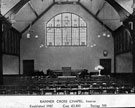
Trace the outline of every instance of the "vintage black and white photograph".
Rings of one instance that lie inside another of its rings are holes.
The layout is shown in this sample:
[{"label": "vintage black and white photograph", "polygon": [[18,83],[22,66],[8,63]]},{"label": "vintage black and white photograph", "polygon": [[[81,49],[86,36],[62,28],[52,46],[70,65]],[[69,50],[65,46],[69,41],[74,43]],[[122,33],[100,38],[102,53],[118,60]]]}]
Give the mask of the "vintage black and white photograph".
[{"label": "vintage black and white photograph", "polygon": [[81,96],[98,96],[117,95],[131,96],[135,95],[135,0],[0,0],[0,97],[9,96],[59,96]]}]

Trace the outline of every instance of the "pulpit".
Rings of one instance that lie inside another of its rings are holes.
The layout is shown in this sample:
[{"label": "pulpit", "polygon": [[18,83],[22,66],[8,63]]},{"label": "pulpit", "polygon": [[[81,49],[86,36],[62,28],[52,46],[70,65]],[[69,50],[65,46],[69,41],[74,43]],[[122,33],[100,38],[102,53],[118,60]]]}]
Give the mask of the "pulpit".
[{"label": "pulpit", "polygon": [[84,74],[88,71],[85,69],[71,69],[71,67],[62,67],[61,70],[54,70],[48,69],[47,71],[47,75],[50,76],[54,77],[55,75],[55,77],[62,76],[69,76],[67,77],[72,76],[77,76],[81,74]]},{"label": "pulpit", "polygon": [[71,67],[62,67],[63,72],[63,76],[71,76],[71,71],[72,73]]}]

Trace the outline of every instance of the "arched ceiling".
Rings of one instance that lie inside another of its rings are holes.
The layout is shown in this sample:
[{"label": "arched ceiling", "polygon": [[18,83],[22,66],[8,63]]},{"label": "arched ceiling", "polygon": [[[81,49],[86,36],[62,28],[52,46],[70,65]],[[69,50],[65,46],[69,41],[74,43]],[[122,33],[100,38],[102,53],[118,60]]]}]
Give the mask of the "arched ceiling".
[{"label": "arched ceiling", "polygon": [[[54,2],[54,1],[59,3],[62,2],[63,4],[66,3],[71,3],[76,1],[80,1],[81,4],[90,12],[97,18],[112,30],[114,30],[121,26],[121,19],[119,15],[116,11],[107,1],[108,0],[1,0],[1,14],[6,17],[8,17],[11,21],[14,27],[21,32],[26,30],[31,23],[33,24],[35,22],[49,9],[52,9],[48,7]],[[131,14],[133,13],[133,0],[115,0],[118,4],[128,12]],[[78,5],[74,3],[73,3],[73,5]]]}]

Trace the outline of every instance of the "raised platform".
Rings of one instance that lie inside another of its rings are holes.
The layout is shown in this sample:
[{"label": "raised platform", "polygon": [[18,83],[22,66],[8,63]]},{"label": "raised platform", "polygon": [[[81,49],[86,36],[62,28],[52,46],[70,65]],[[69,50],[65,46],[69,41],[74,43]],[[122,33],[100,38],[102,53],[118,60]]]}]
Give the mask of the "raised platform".
[{"label": "raised platform", "polygon": [[65,69],[59,70],[54,70],[48,69],[47,71],[47,75],[52,76],[77,76],[81,74],[82,72],[83,74],[87,73],[88,70],[84,69],[69,69],[65,70],[67,69],[63,70]]},{"label": "raised platform", "polygon": [[91,77],[106,77],[106,75],[91,75]]},{"label": "raised platform", "polygon": [[58,78],[76,78],[76,76],[58,76]]}]

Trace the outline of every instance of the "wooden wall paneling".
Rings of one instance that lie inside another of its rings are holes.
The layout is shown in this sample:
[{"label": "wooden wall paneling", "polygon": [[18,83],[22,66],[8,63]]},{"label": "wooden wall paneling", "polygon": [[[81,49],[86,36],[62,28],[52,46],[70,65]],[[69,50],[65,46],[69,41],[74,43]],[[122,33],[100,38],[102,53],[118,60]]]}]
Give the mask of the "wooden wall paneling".
[{"label": "wooden wall paneling", "polygon": [[14,40],[15,34],[14,35],[12,31],[12,53],[16,54],[15,53],[15,43],[14,45],[15,42],[15,38]]},{"label": "wooden wall paneling", "polygon": [[17,36],[17,42],[16,40],[17,47],[16,51],[18,52],[15,53],[19,54],[19,38],[18,37],[20,36]]},{"label": "wooden wall paneling", "polygon": [[4,54],[13,55],[19,56],[20,52],[20,41],[21,33],[20,33],[16,30],[12,28],[13,29],[9,29],[5,31],[4,30],[2,41],[3,39],[2,49],[3,47],[3,52]]},{"label": "wooden wall paneling", "polygon": [[8,47],[7,41],[8,43],[7,38],[8,40],[7,36],[7,32],[5,30],[5,53],[7,53]]},{"label": "wooden wall paneling", "polygon": [[127,36],[128,38],[127,31],[124,31],[124,40],[125,46],[125,50],[128,50],[127,45],[128,47],[128,43]]},{"label": "wooden wall paneling", "polygon": [[9,54],[9,32],[7,30],[7,54]]},{"label": "wooden wall paneling", "polygon": [[17,50],[16,46],[17,47],[16,43],[17,39],[16,40],[17,35],[14,35],[14,52],[17,53],[16,48]]},{"label": "wooden wall paneling", "polygon": [[116,41],[116,45],[117,45],[116,49],[116,53],[118,53],[119,47],[118,39],[118,35],[117,33]]},{"label": "wooden wall paneling", "polygon": [[17,55],[17,35],[15,35],[15,52]]},{"label": "wooden wall paneling", "polygon": [[115,54],[116,54],[118,49],[117,38],[117,34],[116,34],[115,38],[114,42],[115,40],[114,44],[115,42]]},{"label": "wooden wall paneling", "polygon": [[9,54],[12,54],[11,50],[12,52],[11,45],[11,31],[9,29],[8,33],[9,43],[8,42],[9,46]]},{"label": "wooden wall paneling", "polygon": [[116,53],[116,46],[117,48],[116,40],[116,36],[114,36],[113,40],[114,38],[114,56]]},{"label": "wooden wall paneling", "polygon": [[3,64],[2,55],[3,57],[2,48],[2,33],[3,35],[2,30],[2,22],[0,18],[0,85],[4,84],[3,83]]},{"label": "wooden wall paneling", "polygon": [[11,54],[11,50],[10,37],[10,30],[6,31],[8,32],[8,54]]},{"label": "wooden wall paneling", "polygon": [[7,35],[5,34],[7,34],[4,30],[4,53],[6,53],[7,47],[6,43],[6,39]]},{"label": "wooden wall paneling", "polygon": [[17,40],[18,35],[15,35],[15,45],[16,43],[15,48],[15,52],[17,55],[17,50],[18,42],[18,38]]},{"label": "wooden wall paneling", "polygon": [[11,28],[11,32],[12,42],[12,53],[15,54],[16,54],[14,48],[15,50],[15,44],[14,46],[15,41],[14,36],[15,38],[15,34],[13,30]]},{"label": "wooden wall paneling", "polygon": [[120,39],[121,46],[121,54],[124,50],[123,49],[123,32],[121,32],[121,36],[120,34],[121,40]]},{"label": "wooden wall paneling", "polygon": [[126,32],[126,39],[125,37],[126,45],[126,50],[129,50],[130,48],[130,42],[127,30]]},{"label": "wooden wall paneling", "polygon": [[118,34],[118,54],[120,51],[120,36]]},{"label": "wooden wall paneling", "polygon": [[8,42],[9,44],[8,33],[6,30],[6,53],[9,53],[9,45]]},{"label": "wooden wall paneling", "polygon": [[4,54],[4,48],[5,50],[4,45],[4,34],[2,30],[2,51]]},{"label": "wooden wall paneling", "polygon": [[12,31],[13,39],[13,53],[16,54],[16,49],[15,51],[16,47],[16,33],[15,35]]},{"label": "wooden wall paneling", "polygon": [[12,54],[12,37],[11,28],[9,31],[9,54]]},{"label": "wooden wall paneling", "polygon": [[21,35],[19,35],[19,56],[20,54],[20,43]]},{"label": "wooden wall paneling", "polygon": [[120,51],[120,36],[118,34],[118,54]]},{"label": "wooden wall paneling", "polygon": [[13,33],[14,32],[10,31],[11,35],[10,34],[11,38],[11,53],[15,54],[14,51],[14,42],[13,37]]},{"label": "wooden wall paneling", "polygon": [[126,45],[125,40],[125,35],[123,30],[123,50],[126,51],[126,48],[125,43]]},{"label": "wooden wall paneling", "polygon": [[114,74],[116,74],[116,59],[117,47],[117,36],[114,32],[114,39],[113,37],[114,41]]},{"label": "wooden wall paneling", "polygon": [[124,30],[122,33],[122,51],[125,51],[125,47],[124,38]]},{"label": "wooden wall paneling", "polygon": [[16,54],[15,51],[15,40],[16,42],[15,38],[16,34],[15,35],[12,31],[12,43],[13,53]]},{"label": "wooden wall paneling", "polygon": [[5,43],[4,37],[4,33],[2,31],[2,53],[6,52],[5,51],[5,44],[4,41]]},{"label": "wooden wall paneling", "polygon": [[115,41],[116,47],[115,46],[116,51],[115,49],[115,54],[117,54],[118,50],[118,44],[117,40],[118,42],[117,33],[115,37]]},{"label": "wooden wall paneling", "polygon": [[6,51],[6,46],[5,42],[6,44],[5,36],[5,32],[3,32],[3,42],[4,48],[3,53],[7,52]]},{"label": "wooden wall paneling", "polygon": [[121,49],[120,52],[123,52],[123,36],[121,31],[120,36],[120,45]]}]

